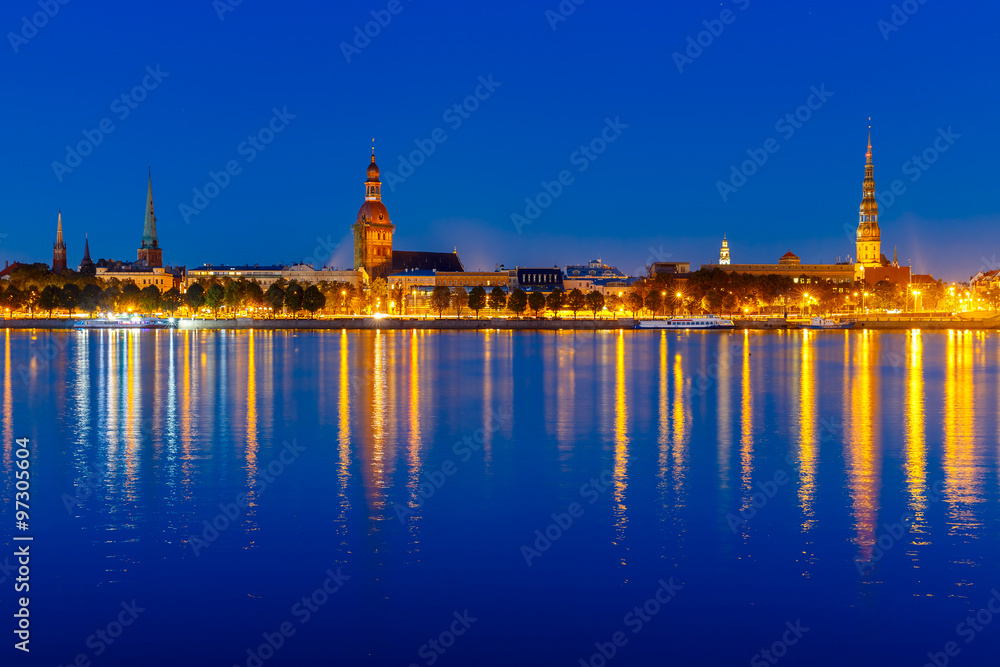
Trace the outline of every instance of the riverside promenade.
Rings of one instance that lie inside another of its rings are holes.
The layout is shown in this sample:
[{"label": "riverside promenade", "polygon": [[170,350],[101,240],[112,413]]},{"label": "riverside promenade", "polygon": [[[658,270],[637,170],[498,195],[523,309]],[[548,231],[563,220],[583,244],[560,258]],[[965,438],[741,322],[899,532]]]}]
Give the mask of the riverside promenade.
[{"label": "riverside promenade", "polygon": [[[178,319],[178,330],[359,330],[367,329],[400,330],[607,330],[633,329],[636,320],[632,318],[604,319],[534,319],[482,318],[478,319],[432,318],[408,318],[339,317],[335,318],[219,319]],[[860,317],[853,330],[869,329],[882,330],[983,330],[1000,329],[1000,315],[985,317],[922,317],[918,315],[900,314]],[[0,318],[0,329],[32,329],[47,330],[72,329],[77,320],[66,318]],[[798,329],[803,321],[791,320],[783,322],[735,319],[736,329]]]}]

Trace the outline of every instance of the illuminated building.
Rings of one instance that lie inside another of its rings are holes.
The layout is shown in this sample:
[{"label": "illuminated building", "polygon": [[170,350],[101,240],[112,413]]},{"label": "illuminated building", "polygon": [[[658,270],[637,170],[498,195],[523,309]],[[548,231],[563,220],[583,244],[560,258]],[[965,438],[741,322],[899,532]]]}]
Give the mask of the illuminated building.
[{"label": "illuminated building", "polygon": [[837,283],[851,283],[855,277],[855,266],[849,263],[839,264],[802,264],[800,258],[789,250],[779,259],[777,264],[752,264],[702,265],[701,268],[707,270],[717,269],[729,273],[740,273],[752,275],[771,275],[788,276],[798,283],[803,282],[807,283],[821,279],[830,280]]},{"label": "illuminated building", "polygon": [[155,268],[162,267],[162,250],[158,245],[156,229],[156,219],[154,213],[150,173],[148,184],[147,200],[142,240],[137,253],[137,264],[142,267],[149,268]]},{"label": "illuminated building", "polygon": [[719,265],[729,265],[731,262],[730,258],[730,254],[728,244],[726,236],[724,235],[722,246],[720,252],[720,256]]},{"label": "illuminated building", "polygon": [[65,271],[67,267],[66,254],[66,247],[64,243],[61,216],[61,209],[58,216],[56,241],[53,246],[53,256],[52,271],[56,273],[61,273]]}]

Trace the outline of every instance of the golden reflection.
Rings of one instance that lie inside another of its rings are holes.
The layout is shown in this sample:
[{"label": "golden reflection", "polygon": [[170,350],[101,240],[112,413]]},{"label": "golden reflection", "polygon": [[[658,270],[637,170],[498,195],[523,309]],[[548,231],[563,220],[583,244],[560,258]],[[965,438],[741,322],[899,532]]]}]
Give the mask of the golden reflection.
[{"label": "golden reflection", "polygon": [[371,490],[370,506],[374,512],[372,519],[378,519],[385,508],[388,483],[387,474],[387,452],[386,431],[387,397],[385,353],[385,334],[377,329],[374,333],[374,353],[372,379],[373,387],[371,405],[372,453],[370,458]]},{"label": "golden reflection", "polygon": [[141,426],[142,422],[141,415],[142,390],[141,381],[141,361],[139,339],[142,332],[136,331],[129,331],[126,335],[126,414],[126,486],[129,491],[129,500],[135,500],[139,451],[142,439]]},{"label": "golden reflection", "polygon": [[257,436],[257,399],[255,345],[254,330],[250,329],[248,337],[246,407],[246,466],[248,493],[248,515],[252,515],[257,503],[256,494],[253,489],[256,485],[255,481],[258,471],[258,463],[257,458],[259,446]]},{"label": "golden reflection", "polygon": [[658,467],[661,480],[665,480],[669,466],[670,440],[670,417],[668,387],[669,376],[667,335],[667,331],[661,331],[660,337],[659,364],[658,430],[659,431],[658,442],[659,448]]},{"label": "golden reflection", "polygon": [[181,449],[182,454],[181,458],[182,484],[186,494],[185,499],[190,497],[191,474],[193,465],[192,446],[193,441],[191,407],[194,401],[192,383],[192,368],[191,331],[186,329],[183,333],[182,376],[181,407],[180,421]]},{"label": "golden reflection", "polygon": [[483,375],[484,379],[483,398],[483,443],[484,465],[485,470],[488,474],[492,458],[492,431],[488,428],[484,428],[490,423],[493,398],[493,355],[492,346],[495,336],[491,336],[491,331],[486,329],[483,346]]},{"label": "golden reflection", "polygon": [[810,531],[815,525],[814,501],[816,489],[816,475],[819,444],[816,435],[816,409],[814,352],[815,332],[803,329],[801,343],[799,383],[799,403],[798,407],[800,427],[799,468],[799,501],[803,516],[802,531]]},{"label": "golden reflection", "polygon": [[[621,546],[627,551],[624,541],[627,524],[627,508],[625,504],[625,497],[627,489],[627,471],[629,443],[627,429],[628,420],[626,388],[625,349],[624,333],[619,331],[616,347],[615,417],[614,436],[614,468],[613,472],[614,492],[615,544]],[[626,565],[625,552],[621,557],[621,564]]]},{"label": "golden reflection", "polygon": [[340,341],[340,362],[338,412],[338,462],[337,471],[340,496],[340,513],[338,523],[341,533],[343,544],[347,545],[347,522],[351,507],[349,495],[351,439],[350,405],[349,340],[348,329],[342,329]]},{"label": "golden reflection", "polygon": [[924,532],[925,516],[928,501],[926,490],[925,408],[924,404],[923,343],[921,330],[915,329],[910,331],[908,337],[905,416],[906,454],[905,472],[913,521],[911,528],[914,532]]},{"label": "golden reflection", "polygon": [[851,494],[856,535],[855,540],[862,561],[870,561],[876,537],[881,479],[880,448],[877,439],[880,413],[876,406],[878,394],[876,385],[878,368],[877,333],[866,330],[845,342],[845,355],[850,341],[857,343],[853,361],[845,370],[854,368],[854,376],[849,384],[845,383],[849,404],[845,410],[849,415],[846,461],[848,466],[848,481]]},{"label": "golden reflection", "polygon": [[944,455],[943,460],[945,488],[944,498],[949,506],[949,534],[973,537],[977,535],[982,526],[973,507],[979,502],[981,493],[975,448],[974,376],[973,371],[975,343],[972,332],[950,330],[947,335],[944,422]]},{"label": "golden reflection", "polygon": [[11,470],[12,449],[14,440],[13,433],[12,381],[11,338],[11,329],[5,329],[4,393],[3,397],[4,411],[4,428],[3,432],[5,469]]},{"label": "golden reflection", "polygon": [[686,475],[686,467],[687,449],[686,445],[687,433],[687,416],[685,412],[686,402],[689,398],[689,394],[685,390],[685,381],[683,369],[683,359],[681,354],[677,353],[674,358],[674,366],[673,371],[674,379],[673,434],[673,475],[675,502],[677,506],[683,506],[681,495]]},{"label": "golden reflection", "polygon": [[407,523],[410,536],[410,554],[419,553],[419,528],[420,516],[417,512],[422,499],[418,492],[420,482],[419,478],[422,462],[422,450],[420,415],[420,359],[419,334],[417,330],[413,330],[409,332],[409,350],[409,435],[408,458],[409,470],[407,486],[409,493],[409,506],[412,513],[409,514]]},{"label": "golden reflection", "polygon": [[750,378],[750,351],[749,330],[744,330],[741,383],[741,437],[740,442],[741,484],[742,498],[741,513],[745,512],[751,508],[754,445],[753,436],[753,402]]},{"label": "golden reflection", "polygon": [[731,387],[730,382],[731,343],[732,336],[724,335],[719,338],[719,351],[717,357],[718,367],[716,383],[717,397],[717,461],[720,489],[728,489],[730,485],[730,457],[732,445]]}]

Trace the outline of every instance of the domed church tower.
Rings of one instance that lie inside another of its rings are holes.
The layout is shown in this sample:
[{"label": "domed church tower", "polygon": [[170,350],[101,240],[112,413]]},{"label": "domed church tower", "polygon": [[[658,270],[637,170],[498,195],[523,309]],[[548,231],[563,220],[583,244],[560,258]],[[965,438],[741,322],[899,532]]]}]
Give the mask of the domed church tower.
[{"label": "domed church tower", "polygon": [[871,139],[871,132],[869,127],[869,137],[866,158],[865,177],[863,183],[863,199],[860,206],[856,245],[856,262],[865,268],[882,266],[880,247],[880,229],[878,223],[878,205],[875,195]]},{"label": "domed church tower", "polygon": [[370,278],[385,277],[391,270],[393,261],[392,256],[392,238],[394,227],[390,220],[389,214],[381,199],[381,185],[373,147],[371,162],[367,170],[367,179],[365,183],[365,200],[358,213],[356,222],[353,226],[354,238],[354,269],[366,269]]}]

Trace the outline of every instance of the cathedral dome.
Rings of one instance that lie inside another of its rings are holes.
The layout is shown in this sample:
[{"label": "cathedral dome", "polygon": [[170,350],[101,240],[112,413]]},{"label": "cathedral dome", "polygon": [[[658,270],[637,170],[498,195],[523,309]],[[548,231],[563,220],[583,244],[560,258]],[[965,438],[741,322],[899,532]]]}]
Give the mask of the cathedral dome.
[{"label": "cathedral dome", "polygon": [[369,200],[364,202],[359,210],[356,221],[360,224],[370,223],[371,224],[382,224],[386,225],[391,224],[388,211],[384,204],[380,201],[374,200]]},{"label": "cathedral dome", "polygon": [[372,157],[371,162],[367,170],[368,182],[379,182],[380,171],[375,161],[375,157],[373,153]]}]

